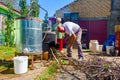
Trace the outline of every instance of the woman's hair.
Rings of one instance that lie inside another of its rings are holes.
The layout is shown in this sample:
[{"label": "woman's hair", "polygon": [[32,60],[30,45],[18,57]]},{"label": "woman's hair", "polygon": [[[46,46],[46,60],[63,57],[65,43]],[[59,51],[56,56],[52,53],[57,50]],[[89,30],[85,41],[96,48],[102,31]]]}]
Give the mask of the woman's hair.
[{"label": "woman's hair", "polygon": [[60,17],[59,16],[56,20],[61,22],[62,21]]}]

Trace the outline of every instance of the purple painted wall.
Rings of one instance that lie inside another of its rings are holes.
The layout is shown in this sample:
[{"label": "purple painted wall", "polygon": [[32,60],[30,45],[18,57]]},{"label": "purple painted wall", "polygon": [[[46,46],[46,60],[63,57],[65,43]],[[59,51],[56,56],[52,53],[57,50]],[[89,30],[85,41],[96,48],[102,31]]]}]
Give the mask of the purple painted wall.
[{"label": "purple painted wall", "polygon": [[83,34],[86,34],[86,42],[88,48],[89,45],[89,41],[92,40],[98,40],[99,44],[103,44],[104,42],[107,38],[107,20],[81,20],[77,23],[81,26],[82,29],[87,29],[87,31]]}]

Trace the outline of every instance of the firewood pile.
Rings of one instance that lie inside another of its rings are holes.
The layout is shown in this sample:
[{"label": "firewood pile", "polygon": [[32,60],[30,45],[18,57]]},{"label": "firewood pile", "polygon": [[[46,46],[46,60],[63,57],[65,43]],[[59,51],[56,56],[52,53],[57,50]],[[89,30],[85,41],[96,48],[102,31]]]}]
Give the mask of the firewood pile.
[{"label": "firewood pile", "polygon": [[89,80],[120,80],[120,62],[118,62],[119,58],[115,58],[111,60],[113,61],[109,61],[104,58],[102,58],[94,56],[95,57],[90,58],[90,59],[80,62],[79,61],[77,66],[75,62],[75,68],[81,71],[86,74],[86,78]]},{"label": "firewood pile", "polygon": [[120,80],[120,58],[117,58],[115,57],[110,60],[109,59],[107,60],[106,58],[102,57],[95,56],[91,56],[89,59],[81,61],[82,62],[78,62],[76,59],[67,57],[63,56],[65,57],[61,57],[63,58],[61,59],[68,60],[71,66],[72,64],[76,70],[80,70],[81,72],[85,73],[87,79],[90,80]]},{"label": "firewood pile", "polygon": [[93,56],[92,56],[88,59],[82,60],[84,61],[79,62],[75,59],[74,58],[70,58],[65,56],[60,58],[63,60],[67,60],[69,61],[69,65],[75,66],[74,67],[75,69],[80,71],[82,72],[86,75],[86,79],[89,80],[120,80],[120,58],[118,57],[114,57],[109,59],[105,57]]}]

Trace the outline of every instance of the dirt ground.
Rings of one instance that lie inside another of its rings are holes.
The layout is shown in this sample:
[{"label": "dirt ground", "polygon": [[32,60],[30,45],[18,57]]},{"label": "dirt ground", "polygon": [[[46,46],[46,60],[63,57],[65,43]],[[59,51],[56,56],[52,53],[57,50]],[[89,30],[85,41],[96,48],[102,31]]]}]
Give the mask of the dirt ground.
[{"label": "dirt ground", "polygon": [[[33,70],[28,69],[28,71],[26,73],[22,74],[16,74],[14,73],[14,69],[13,68],[9,69],[9,71],[4,70],[0,72],[0,80],[34,80],[35,77],[44,71],[47,67],[45,67],[43,62],[39,61],[40,62],[34,62],[35,69]],[[84,59],[88,59],[92,57],[90,56],[94,56],[94,55],[105,58],[108,60],[112,60],[114,58],[119,58],[119,63],[120,61],[120,57],[114,57],[103,55],[103,53],[95,52],[90,52],[84,51],[83,55],[84,53]],[[55,77],[57,78],[54,80],[78,80],[71,77],[69,76],[71,75],[65,74],[58,73]],[[77,51],[75,48],[72,55],[73,58],[77,59]],[[81,74],[78,74],[81,80],[86,80],[85,76],[82,72]],[[77,71],[70,67],[69,65],[68,69],[72,70],[74,72],[75,71]],[[67,49],[63,50],[66,51],[66,50]]]},{"label": "dirt ground", "polygon": [[9,70],[5,70],[4,72],[4,70],[0,72],[0,80],[34,80],[34,78],[47,68],[45,67],[44,67],[42,62],[36,62],[35,64],[34,62],[35,69],[33,70],[28,69],[28,71],[26,73],[22,74],[16,74],[15,75],[14,70],[15,69],[11,68]]}]

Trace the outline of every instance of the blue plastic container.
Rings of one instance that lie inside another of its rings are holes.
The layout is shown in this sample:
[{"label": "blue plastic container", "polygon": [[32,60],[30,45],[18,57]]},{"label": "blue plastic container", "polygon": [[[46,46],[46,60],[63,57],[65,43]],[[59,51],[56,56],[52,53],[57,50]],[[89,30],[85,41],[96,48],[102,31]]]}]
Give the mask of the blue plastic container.
[{"label": "blue plastic container", "polygon": [[109,34],[108,40],[105,41],[103,45],[103,51],[106,51],[106,46],[115,46],[115,36],[116,35],[112,34],[110,36]]},{"label": "blue plastic container", "polygon": [[116,41],[115,40],[115,35],[114,34],[110,34],[108,40]]}]

